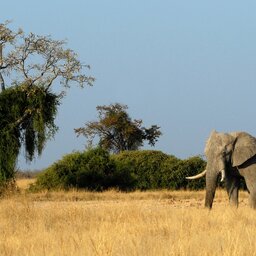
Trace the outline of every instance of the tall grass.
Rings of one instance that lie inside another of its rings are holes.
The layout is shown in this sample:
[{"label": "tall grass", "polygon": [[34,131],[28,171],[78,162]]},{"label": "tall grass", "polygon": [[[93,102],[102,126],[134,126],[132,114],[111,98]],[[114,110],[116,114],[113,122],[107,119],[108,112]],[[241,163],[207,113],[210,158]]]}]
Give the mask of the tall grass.
[{"label": "tall grass", "polygon": [[255,239],[256,235],[256,223],[255,212],[248,207],[244,192],[239,209],[235,209],[228,206],[226,193],[218,191],[213,210],[209,212],[203,208],[203,202],[204,192],[173,192],[167,191],[149,192],[120,193],[113,191],[102,193],[76,192],[61,192],[51,194],[43,193],[34,195],[26,194],[16,196],[0,201],[0,227],[1,231],[0,248],[0,255],[119,255],[201,255],[255,255],[256,247]]}]

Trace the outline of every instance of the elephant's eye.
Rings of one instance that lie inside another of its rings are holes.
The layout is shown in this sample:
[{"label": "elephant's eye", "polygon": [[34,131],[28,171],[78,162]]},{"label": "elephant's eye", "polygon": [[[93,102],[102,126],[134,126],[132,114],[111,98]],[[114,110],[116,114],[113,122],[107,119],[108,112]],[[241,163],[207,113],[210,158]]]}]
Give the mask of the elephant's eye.
[{"label": "elephant's eye", "polygon": [[226,151],[222,151],[221,154],[223,156],[227,155],[226,154]]}]

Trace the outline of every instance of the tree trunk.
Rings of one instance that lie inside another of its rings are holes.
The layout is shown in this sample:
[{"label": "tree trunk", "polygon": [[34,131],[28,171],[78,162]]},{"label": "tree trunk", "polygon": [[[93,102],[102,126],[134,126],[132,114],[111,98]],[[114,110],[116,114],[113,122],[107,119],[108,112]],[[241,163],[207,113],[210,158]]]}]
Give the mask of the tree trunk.
[{"label": "tree trunk", "polygon": [[1,68],[3,64],[3,57],[2,59],[3,51],[3,47],[0,43],[0,79],[1,91],[5,90],[5,85],[3,77],[1,71],[2,69]]}]

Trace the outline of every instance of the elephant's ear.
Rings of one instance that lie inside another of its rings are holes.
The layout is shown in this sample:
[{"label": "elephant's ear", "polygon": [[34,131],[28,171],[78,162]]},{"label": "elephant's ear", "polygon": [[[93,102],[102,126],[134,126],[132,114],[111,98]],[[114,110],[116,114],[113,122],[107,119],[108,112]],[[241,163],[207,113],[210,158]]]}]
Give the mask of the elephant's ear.
[{"label": "elephant's ear", "polygon": [[234,147],[233,155],[232,156],[233,166],[238,166],[242,164],[252,157],[256,154],[256,138],[255,138],[247,133],[243,132],[239,132],[241,133],[236,133],[236,139]]}]

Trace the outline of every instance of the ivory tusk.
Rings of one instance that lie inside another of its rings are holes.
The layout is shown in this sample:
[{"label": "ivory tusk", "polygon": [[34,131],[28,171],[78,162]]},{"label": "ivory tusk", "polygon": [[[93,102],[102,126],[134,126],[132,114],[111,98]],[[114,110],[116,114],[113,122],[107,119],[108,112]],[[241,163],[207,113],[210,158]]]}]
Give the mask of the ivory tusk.
[{"label": "ivory tusk", "polygon": [[204,170],[204,171],[194,176],[186,177],[186,179],[193,180],[194,179],[198,179],[206,175],[206,171],[208,170]]},{"label": "ivory tusk", "polygon": [[225,170],[224,169],[220,171],[221,175],[221,181],[222,183],[225,179]]}]

